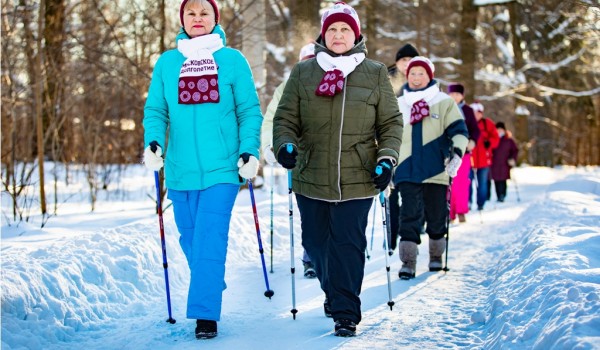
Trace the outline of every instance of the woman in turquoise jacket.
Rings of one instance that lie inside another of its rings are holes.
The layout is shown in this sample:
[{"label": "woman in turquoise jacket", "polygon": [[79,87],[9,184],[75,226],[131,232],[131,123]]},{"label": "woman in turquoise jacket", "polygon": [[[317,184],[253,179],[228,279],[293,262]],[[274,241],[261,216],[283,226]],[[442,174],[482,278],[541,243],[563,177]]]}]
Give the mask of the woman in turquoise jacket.
[{"label": "woman in turquoise jacket", "polygon": [[[224,280],[228,235],[232,209],[240,186],[244,180],[254,177],[257,173],[262,119],[258,97],[249,64],[240,51],[226,47],[226,39],[219,22],[218,6],[214,0],[183,0],[180,9],[181,30],[177,37],[177,48],[163,53],[155,65],[144,111],[145,146],[144,163],[150,170],[159,171],[164,165],[168,197],[173,203],[175,220],[180,236],[180,244],[187,259],[191,274],[187,306],[187,318],[197,319],[196,338],[211,338],[217,335],[217,322],[220,318],[223,291],[226,285]],[[161,157],[166,146],[166,157]]]}]

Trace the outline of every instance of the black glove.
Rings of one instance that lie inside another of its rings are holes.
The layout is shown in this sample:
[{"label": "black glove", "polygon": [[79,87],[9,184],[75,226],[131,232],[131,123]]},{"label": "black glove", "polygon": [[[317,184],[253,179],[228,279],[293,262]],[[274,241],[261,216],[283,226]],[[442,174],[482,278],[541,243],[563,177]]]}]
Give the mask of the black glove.
[{"label": "black glove", "polygon": [[246,162],[247,164],[249,160],[251,155],[249,153],[245,152],[241,154],[240,157],[245,165]]},{"label": "black glove", "polygon": [[149,144],[149,146],[152,152],[156,153],[158,147],[160,147],[160,146],[157,141],[151,141]]},{"label": "black glove", "polygon": [[284,147],[280,147],[277,156],[277,162],[287,169],[293,169],[296,164],[296,158],[298,154],[297,148],[293,144],[289,144]]},{"label": "black glove", "polygon": [[491,142],[489,140],[485,140],[483,144],[486,149],[489,149],[491,146]]},{"label": "black glove", "polygon": [[462,158],[463,156],[462,151],[458,148],[454,147],[453,150],[454,154],[459,156],[459,158]]},{"label": "black glove", "polygon": [[390,182],[392,177],[392,171],[393,167],[391,161],[388,159],[383,159],[378,162],[374,172],[371,175],[374,180],[375,187],[379,190],[382,191],[386,189]]}]

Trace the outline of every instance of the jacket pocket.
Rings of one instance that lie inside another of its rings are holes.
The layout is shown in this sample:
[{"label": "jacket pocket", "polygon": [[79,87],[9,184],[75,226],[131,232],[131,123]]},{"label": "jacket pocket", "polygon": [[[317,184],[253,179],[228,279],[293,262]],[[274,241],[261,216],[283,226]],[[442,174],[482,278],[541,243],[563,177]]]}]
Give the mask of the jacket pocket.
[{"label": "jacket pocket", "polygon": [[355,147],[361,163],[363,168],[368,171],[370,172],[374,171],[375,166],[376,164],[375,157],[370,155],[369,153],[370,153],[368,149],[364,145],[359,143]]},{"label": "jacket pocket", "polygon": [[307,167],[310,160],[311,155],[313,146],[309,146],[303,153],[299,160],[299,173],[302,173]]},{"label": "jacket pocket", "polygon": [[374,148],[370,150],[367,145],[359,143],[355,147],[355,153],[358,158],[356,163],[350,164],[351,168],[348,168],[345,173],[345,177],[348,183],[366,183],[372,181],[371,176],[375,168],[376,164],[375,159],[376,156]]}]

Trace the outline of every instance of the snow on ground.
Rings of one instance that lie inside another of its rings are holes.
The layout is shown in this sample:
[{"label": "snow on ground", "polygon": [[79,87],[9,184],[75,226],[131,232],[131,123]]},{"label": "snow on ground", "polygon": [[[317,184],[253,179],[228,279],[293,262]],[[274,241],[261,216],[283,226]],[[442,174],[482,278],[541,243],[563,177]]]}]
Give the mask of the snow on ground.
[{"label": "snow on ground", "polygon": [[184,319],[189,275],[170,208],[164,214],[172,312],[176,325],[165,322],[168,316],[158,223],[151,198],[154,192],[152,174],[135,165],[126,172],[117,185],[101,196],[95,212],[90,214],[84,187],[63,186],[60,193],[69,197],[42,230],[36,217],[18,225],[7,220],[12,212],[6,193],[2,193],[1,262],[2,349],[190,349],[208,345],[213,349],[536,349],[600,349],[600,180],[600,168],[555,168],[522,167],[512,171],[517,181],[510,184],[506,203],[489,202],[482,213],[470,213],[465,224],[453,225],[450,230],[448,274],[427,272],[427,239],[421,244],[415,280],[401,281],[396,276],[401,264],[396,253],[390,257],[393,311],[387,305],[389,297],[382,242],[381,207],[377,208],[367,230],[369,249],[362,295],[363,318],[355,338],[339,338],[332,335],[333,322],[322,314],[323,295],[316,280],[304,279],[301,274],[301,248],[299,214],[295,207],[294,220],[296,320],[291,317],[292,300],[287,182],[285,174],[278,168],[274,197],[273,246],[270,231],[270,170],[265,171],[267,186],[255,190],[266,266],[270,287],[276,294],[270,299],[264,297],[265,285],[248,190],[239,192],[231,226],[222,318],[217,339],[199,341],[193,336],[194,320]]}]

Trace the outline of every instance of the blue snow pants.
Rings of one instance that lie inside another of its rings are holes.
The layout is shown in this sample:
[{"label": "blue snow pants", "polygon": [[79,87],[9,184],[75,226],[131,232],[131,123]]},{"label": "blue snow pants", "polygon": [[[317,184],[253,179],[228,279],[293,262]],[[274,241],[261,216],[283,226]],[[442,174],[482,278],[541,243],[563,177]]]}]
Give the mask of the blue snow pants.
[{"label": "blue snow pants", "polygon": [[226,286],[224,277],[229,228],[233,206],[239,189],[239,185],[231,184],[218,184],[203,190],[194,190],[186,191],[168,190],[168,197],[173,203],[175,222],[180,234],[180,245],[187,259],[191,274],[188,297],[186,317],[190,319],[198,319],[220,321],[222,301],[222,294]]}]

